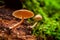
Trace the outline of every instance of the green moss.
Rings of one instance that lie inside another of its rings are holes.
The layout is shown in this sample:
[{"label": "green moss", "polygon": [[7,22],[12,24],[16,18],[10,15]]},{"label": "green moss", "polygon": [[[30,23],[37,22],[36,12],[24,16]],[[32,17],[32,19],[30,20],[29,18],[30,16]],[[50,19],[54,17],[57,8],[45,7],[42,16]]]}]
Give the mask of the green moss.
[{"label": "green moss", "polygon": [[[44,34],[48,34],[48,35],[55,36],[55,38],[56,38],[60,40],[60,36],[56,34],[59,33],[60,34],[60,30],[59,29],[60,29],[60,25],[59,24],[60,24],[60,0],[27,0],[27,1],[26,0],[24,4],[26,8],[32,11],[35,13],[35,16],[36,14],[39,14],[43,16],[43,20],[41,21],[37,25],[39,25],[34,28],[33,28],[33,31],[32,34],[39,36],[38,35],[42,35],[43,36]],[[39,6],[42,5],[44,3],[45,3],[43,7]],[[41,22],[43,22],[42,24]],[[43,3],[42,3],[43,2]],[[59,30],[59,31],[58,30]],[[42,34],[41,34],[42,33]]]}]

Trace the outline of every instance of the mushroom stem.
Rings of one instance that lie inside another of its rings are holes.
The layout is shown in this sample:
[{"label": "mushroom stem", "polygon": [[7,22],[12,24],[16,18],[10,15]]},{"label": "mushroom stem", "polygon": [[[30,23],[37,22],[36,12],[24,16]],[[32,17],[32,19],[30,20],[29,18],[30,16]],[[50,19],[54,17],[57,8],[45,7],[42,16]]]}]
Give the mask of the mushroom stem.
[{"label": "mushroom stem", "polygon": [[35,22],[31,27],[32,28],[34,28],[37,24],[39,22]]},{"label": "mushroom stem", "polygon": [[24,21],[24,18],[22,18],[21,21],[16,24],[14,24],[14,25],[9,28],[11,29],[15,28],[19,25],[23,23],[22,22]]}]

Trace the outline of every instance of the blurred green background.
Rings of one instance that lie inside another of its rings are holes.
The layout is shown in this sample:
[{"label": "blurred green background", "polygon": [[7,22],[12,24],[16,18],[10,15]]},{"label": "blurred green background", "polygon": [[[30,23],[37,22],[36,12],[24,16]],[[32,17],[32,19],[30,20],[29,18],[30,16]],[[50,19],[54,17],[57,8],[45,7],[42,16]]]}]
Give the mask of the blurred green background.
[{"label": "blurred green background", "polygon": [[47,36],[51,36],[55,37],[55,40],[60,40],[60,0],[28,0],[23,3],[23,8],[26,8],[34,12],[36,14],[34,15],[39,14],[43,16],[43,20],[38,22],[37,26],[34,28],[33,29],[32,34],[37,36],[41,36],[41,37],[45,39],[43,40],[47,40],[46,39]]}]

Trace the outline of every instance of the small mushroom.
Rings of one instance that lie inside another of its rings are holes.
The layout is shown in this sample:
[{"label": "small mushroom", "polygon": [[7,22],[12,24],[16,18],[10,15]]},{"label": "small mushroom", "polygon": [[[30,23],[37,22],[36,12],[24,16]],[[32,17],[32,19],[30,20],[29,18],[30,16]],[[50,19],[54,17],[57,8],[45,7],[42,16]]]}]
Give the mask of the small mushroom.
[{"label": "small mushroom", "polygon": [[34,13],[31,11],[24,9],[20,9],[22,10],[17,10],[12,13],[13,16],[17,18],[21,19],[21,21],[9,28],[11,29],[15,28],[19,25],[25,20],[23,19],[27,19],[30,18],[34,16]]},{"label": "small mushroom", "polygon": [[31,26],[29,27],[32,28],[33,28],[37,25],[38,21],[42,20],[42,16],[39,14],[38,14],[33,18],[36,22]]},{"label": "small mushroom", "polygon": [[35,21],[39,21],[42,20],[42,16],[39,14],[38,14],[33,18]]}]

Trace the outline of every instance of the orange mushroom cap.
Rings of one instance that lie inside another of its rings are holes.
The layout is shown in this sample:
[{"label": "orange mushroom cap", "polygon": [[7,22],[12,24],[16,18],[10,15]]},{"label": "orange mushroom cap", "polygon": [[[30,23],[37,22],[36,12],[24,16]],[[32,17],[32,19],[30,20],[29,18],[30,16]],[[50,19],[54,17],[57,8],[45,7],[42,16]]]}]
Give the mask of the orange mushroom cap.
[{"label": "orange mushroom cap", "polygon": [[12,15],[17,18],[22,19],[22,17],[25,19],[30,18],[34,16],[34,13],[31,11],[25,9],[21,9],[21,10],[14,11]]}]

